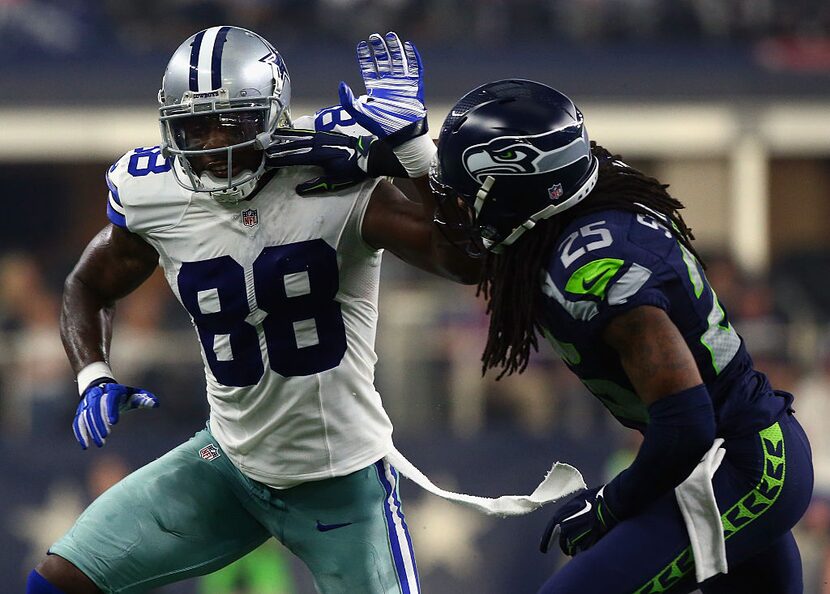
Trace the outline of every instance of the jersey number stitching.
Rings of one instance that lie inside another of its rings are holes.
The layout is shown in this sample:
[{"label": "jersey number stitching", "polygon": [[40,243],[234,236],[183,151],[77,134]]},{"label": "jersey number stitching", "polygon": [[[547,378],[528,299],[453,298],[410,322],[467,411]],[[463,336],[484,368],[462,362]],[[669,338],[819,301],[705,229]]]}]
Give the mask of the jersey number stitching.
[{"label": "jersey number stitching", "polygon": [[152,173],[163,173],[170,170],[172,165],[169,159],[162,157],[160,147],[157,146],[148,148],[137,148],[130,157],[127,169],[129,174],[134,177],[142,177]]},{"label": "jersey number stitching", "polygon": [[[561,249],[562,251],[560,258],[564,267],[567,268],[587,252],[610,246],[613,242],[613,238],[611,234],[607,229],[599,226],[606,224],[604,220],[591,223],[570,234],[564,241]],[[580,236],[587,238],[598,236],[599,238],[586,244],[584,247],[580,247],[571,252],[575,240]]]},{"label": "jersey number stitching", "polygon": [[[224,385],[240,387],[256,385],[265,373],[259,331],[264,335],[270,368],[284,377],[311,375],[336,367],[346,352],[346,338],[340,303],[335,300],[339,287],[339,276],[335,250],[321,239],[307,241],[268,247],[262,250],[249,271],[228,255],[201,261],[183,263],[178,274],[178,286],[183,305],[193,317],[208,365],[216,380]],[[255,307],[252,312],[245,277],[252,277]]]}]

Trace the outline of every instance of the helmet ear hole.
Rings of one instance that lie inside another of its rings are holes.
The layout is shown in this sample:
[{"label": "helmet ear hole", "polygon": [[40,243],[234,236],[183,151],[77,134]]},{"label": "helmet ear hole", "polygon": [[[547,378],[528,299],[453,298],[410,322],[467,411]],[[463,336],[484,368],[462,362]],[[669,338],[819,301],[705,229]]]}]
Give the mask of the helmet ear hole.
[{"label": "helmet ear hole", "polygon": [[468,116],[464,115],[466,116],[461,117],[455,124],[452,129],[452,133],[456,133],[466,121]]}]

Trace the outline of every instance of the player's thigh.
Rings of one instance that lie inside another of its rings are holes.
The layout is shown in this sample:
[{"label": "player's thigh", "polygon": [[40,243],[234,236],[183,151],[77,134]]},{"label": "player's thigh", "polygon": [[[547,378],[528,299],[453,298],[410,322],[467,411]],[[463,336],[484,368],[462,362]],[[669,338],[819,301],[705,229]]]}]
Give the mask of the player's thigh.
[{"label": "player's thigh", "polygon": [[322,594],[373,594],[390,593],[417,594],[419,590],[417,570],[410,537],[401,507],[397,486],[398,474],[386,461],[379,462],[345,477],[307,483],[289,490],[283,496],[287,511],[282,540],[311,570],[318,588]]},{"label": "player's thigh", "polygon": [[[790,531],[806,510],[812,494],[813,472],[809,444],[802,428],[792,416],[784,416],[780,421],[756,435],[727,442],[726,470],[715,475],[715,490],[722,513],[729,573],[706,582],[705,592],[797,594],[801,592],[801,560],[797,545]],[[752,478],[742,486],[740,479]]]},{"label": "player's thigh", "polygon": [[213,571],[240,557],[266,540],[270,535],[244,508],[239,499],[240,488],[235,483],[234,469],[207,431],[201,431],[190,440],[128,476],[96,499],[79,518],[67,534],[51,547],[50,552],[66,559],[76,566],[106,592],[141,592],[158,585]]},{"label": "player's thigh", "polygon": [[800,554],[792,532],[788,532],[763,551],[740,563],[730,564],[728,574],[716,576],[701,586],[702,594],[801,594],[803,590],[803,578]]}]

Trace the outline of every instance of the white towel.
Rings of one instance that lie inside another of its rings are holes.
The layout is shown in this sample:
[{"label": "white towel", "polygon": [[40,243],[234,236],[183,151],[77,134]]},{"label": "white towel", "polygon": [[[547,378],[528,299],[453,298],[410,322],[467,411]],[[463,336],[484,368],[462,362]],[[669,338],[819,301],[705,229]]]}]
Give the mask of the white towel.
[{"label": "white towel", "polygon": [[718,574],[728,572],[723,527],[712,484],[712,479],[725,454],[723,447],[724,438],[717,438],[708,452],[686,480],[674,490],[688,532],[695,563],[696,581],[700,583]]},{"label": "white towel", "polygon": [[488,515],[508,516],[525,514],[535,510],[547,503],[552,502],[586,487],[585,483],[580,472],[571,465],[555,462],[540,484],[530,495],[507,495],[496,498],[492,498],[455,493],[441,489],[404,457],[396,448],[385,457],[399,472],[429,492],[443,498],[472,508]]}]

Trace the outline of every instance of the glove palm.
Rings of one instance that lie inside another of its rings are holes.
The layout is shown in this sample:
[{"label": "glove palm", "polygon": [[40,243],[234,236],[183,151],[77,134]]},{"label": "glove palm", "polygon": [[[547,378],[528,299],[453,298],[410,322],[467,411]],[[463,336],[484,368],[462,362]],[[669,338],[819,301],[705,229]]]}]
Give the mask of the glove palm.
[{"label": "glove palm", "polygon": [[356,98],[350,87],[344,82],[340,82],[339,91],[341,105],[360,125],[382,140],[414,124],[425,121],[427,111],[425,106],[421,58],[414,45],[409,41],[402,43],[395,32],[389,32],[383,37],[377,33],[370,35],[368,41],[361,41],[357,46],[357,57],[367,94]]}]

